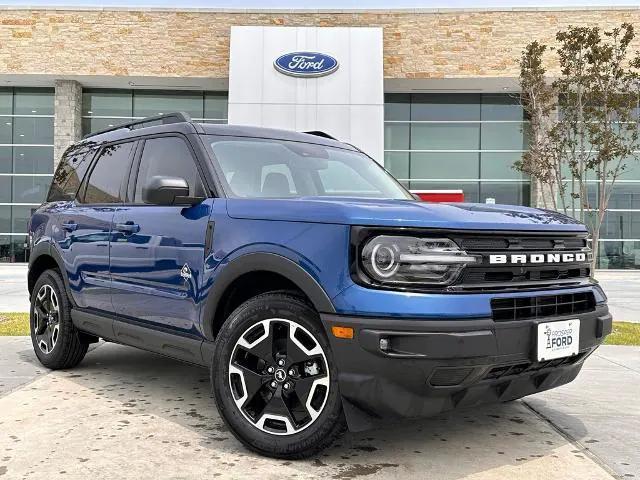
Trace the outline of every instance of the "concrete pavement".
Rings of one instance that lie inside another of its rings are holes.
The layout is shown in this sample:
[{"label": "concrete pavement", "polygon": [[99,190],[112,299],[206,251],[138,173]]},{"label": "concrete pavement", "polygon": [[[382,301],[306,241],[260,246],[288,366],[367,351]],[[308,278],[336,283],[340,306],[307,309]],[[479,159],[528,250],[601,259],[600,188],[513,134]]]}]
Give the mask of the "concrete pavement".
[{"label": "concrete pavement", "polygon": [[26,312],[30,309],[27,288],[27,264],[6,264],[0,266],[0,312]]},{"label": "concrete pavement", "polygon": [[[249,453],[230,434],[220,419],[210,397],[207,371],[132,348],[105,343],[91,351],[77,369],[46,374],[36,365],[28,337],[14,339],[0,338],[0,373],[9,378],[13,368],[23,384],[3,388],[0,399],[0,480],[38,477],[83,479],[93,477],[144,479],[149,478],[260,478],[264,480],[289,478],[376,479],[416,478],[451,479],[603,479],[640,477],[640,449],[636,446],[640,429],[637,399],[640,395],[640,373],[637,368],[640,349],[631,347],[603,348],[589,360],[578,382],[528,399],[389,427],[382,430],[345,435],[333,448],[313,459],[292,462],[268,459]],[[628,430],[612,437],[622,422]],[[32,370],[14,368],[22,363],[32,365]]]},{"label": "concrete pavement", "polygon": [[1,397],[22,386],[31,382],[41,375],[48,373],[47,369],[41,366],[34,354],[31,348],[30,339],[27,337],[0,337],[0,397]]},{"label": "concrete pavement", "polygon": [[526,398],[526,403],[543,417],[552,423],[569,440],[599,458],[612,468],[622,478],[640,478],[640,384],[640,347],[602,346],[586,363],[581,373],[575,381],[563,387]]},{"label": "concrete pavement", "polygon": [[615,321],[625,321],[629,322],[640,323],[640,270],[613,271],[601,270],[596,272],[596,277],[600,282],[609,300],[609,306]]},{"label": "concrete pavement", "polygon": [[[611,271],[599,270],[595,277],[602,283],[603,287],[609,298],[609,305],[615,321],[640,322],[640,271],[635,270],[621,271]],[[29,304],[26,284],[27,268],[25,264],[11,264],[9,265],[0,265],[0,312],[17,312],[29,310]]]}]

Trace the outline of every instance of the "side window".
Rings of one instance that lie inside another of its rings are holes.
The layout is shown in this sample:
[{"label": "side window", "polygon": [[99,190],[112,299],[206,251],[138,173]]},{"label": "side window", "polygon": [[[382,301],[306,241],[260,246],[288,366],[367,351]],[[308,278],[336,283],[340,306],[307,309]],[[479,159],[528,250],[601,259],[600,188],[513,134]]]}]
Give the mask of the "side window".
[{"label": "side window", "polygon": [[205,196],[204,188],[195,162],[189,147],[183,139],[178,137],[149,138],[145,142],[136,182],[134,199],[135,203],[144,203],[142,197],[143,189],[149,179],[154,176],[168,176],[185,178],[190,188],[189,196]]},{"label": "side window", "polygon": [[84,146],[72,146],[65,152],[55,173],[52,182],[47,198],[47,202],[64,201],[68,201],[74,199],[93,156],[94,151]]},{"label": "side window", "polygon": [[84,196],[83,203],[93,204],[94,203],[122,203],[123,199],[120,194],[120,191],[125,175],[128,175],[130,156],[135,142],[128,142],[112,145],[108,145],[102,149],[96,162],[89,176]]}]

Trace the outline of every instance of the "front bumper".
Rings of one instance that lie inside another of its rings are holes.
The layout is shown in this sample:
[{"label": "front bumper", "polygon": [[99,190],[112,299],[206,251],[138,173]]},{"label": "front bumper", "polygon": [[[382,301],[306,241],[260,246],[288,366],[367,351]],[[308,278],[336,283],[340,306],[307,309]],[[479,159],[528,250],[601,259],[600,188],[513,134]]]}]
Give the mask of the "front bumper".
[{"label": "front bumper", "polygon": [[[585,360],[602,342],[611,331],[612,319],[605,304],[599,304],[593,312],[563,317],[550,317],[541,319],[494,322],[491,318],[451,320],[412,320],[354,317],[326,314],[320,315],[328,335],[339,374],[339,385],[350,430],[357,431],[374,427],[382,421],[404,418],[432,416],[448,410],[510,400],[566,384],[577,376]],[[571,318],[580,318],[579,355],[543,362],[537,362],[536,327],[538,323],[565,320]],[[333,325],[353,327],[354,339],[348,340],[334,337],[330,331]],[[386,340],[387,349],[381,349],[381,339]]]}]

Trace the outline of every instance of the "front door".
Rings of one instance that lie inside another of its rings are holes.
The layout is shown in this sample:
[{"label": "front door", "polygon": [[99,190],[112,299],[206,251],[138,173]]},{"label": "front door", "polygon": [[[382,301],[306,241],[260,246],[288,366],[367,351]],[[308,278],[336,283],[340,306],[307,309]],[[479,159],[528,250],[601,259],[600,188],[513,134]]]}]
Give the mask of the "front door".
[{"label": "front door", "polygon": [[193,338],[199,338],[199,306],[198,295],[204,264],[205,239],[213,198],[191,207],[177,206],[158,206],[143,203],[142,190],[149,178],[159,175],[185,178],[190,187],[190,196],[206,197],[203,185],[192,150],[185,138],[178,136],[147,138],[138,153],[130,179],[129,201],[117,210],[114,217],[114,231],[111,242],[111,260],[112,296],[116,312],[122,322],[129,323],[128,332],[133,324]]}]

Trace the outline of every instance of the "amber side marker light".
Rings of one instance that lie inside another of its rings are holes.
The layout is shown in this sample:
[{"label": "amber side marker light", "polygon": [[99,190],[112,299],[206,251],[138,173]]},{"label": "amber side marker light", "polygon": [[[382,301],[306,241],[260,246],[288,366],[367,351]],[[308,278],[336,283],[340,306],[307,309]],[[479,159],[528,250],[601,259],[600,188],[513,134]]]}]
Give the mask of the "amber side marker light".
[{"label": "amber side marker light", "polygon": [[332,326],[332,331],[333,335],[337,338],[349,339],[353,339],[354,333],[353,328],[349,327]]}]

